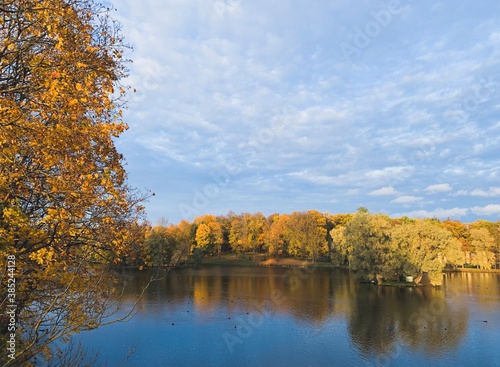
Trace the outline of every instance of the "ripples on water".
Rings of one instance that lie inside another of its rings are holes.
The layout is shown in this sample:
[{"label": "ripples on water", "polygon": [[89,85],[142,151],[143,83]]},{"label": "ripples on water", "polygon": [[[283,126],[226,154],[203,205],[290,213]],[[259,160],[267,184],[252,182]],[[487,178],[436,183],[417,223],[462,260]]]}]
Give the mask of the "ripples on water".
[{"label": "ripples on water", "polygon": [[[130,347],[136,346],[136,350],[127,362],[127,366],[401,366],[500,366],[500,274],[464,273],[445,274],[445,285],[439,289],[431,288],[381,287],[359,284],[346,271],[268,268],[203,267],[198,269],[175,269],[163,279],[152,284],[138,305],[137,312],[131,321],[100,328],[77,336],[87,347],[100,347],[102,360],[107,359],[109,366],[121,365]],[[150,277],[149,272],[129,271],[126,278],[127,284],[124,303],[132,303]]]}]

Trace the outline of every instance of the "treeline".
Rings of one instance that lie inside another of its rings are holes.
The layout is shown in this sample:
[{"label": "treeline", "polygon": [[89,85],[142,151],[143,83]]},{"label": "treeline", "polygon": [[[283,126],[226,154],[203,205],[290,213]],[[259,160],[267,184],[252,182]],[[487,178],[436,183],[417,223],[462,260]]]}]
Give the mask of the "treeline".
[{"label": "treeline", "polygon": [[353,214],[329,214],[312,210],[287,214],[273,214],[267,217],[261,213],[251,214],[247,213],[237,214],[231,212],[224,216],[205,215],[196,218],[193,222],[183,221],[176,225],[169,224],[164,220],[155,226],[143,225],[144,240],[131,244],[129,250],[120,254],[119,260],[123,265],[156,267],[176,265],[180,262],[200,262],[204,255],[218,256],[222,253],[240,253],[249,252],[264,253],[271,257],[292,257],[313,261],[332,262],[335,266],[352,268],[362,280],[381,282],[399,280],[411,275],[418,284],[425,273],[433,284],[440,284],[442,270],[446,268],[465,267],[474,267],[487,270],[500,268],[500,223],[481,220],[468,224],[453,220],[394,218],[381,214],[373,214],[363,207]]}]

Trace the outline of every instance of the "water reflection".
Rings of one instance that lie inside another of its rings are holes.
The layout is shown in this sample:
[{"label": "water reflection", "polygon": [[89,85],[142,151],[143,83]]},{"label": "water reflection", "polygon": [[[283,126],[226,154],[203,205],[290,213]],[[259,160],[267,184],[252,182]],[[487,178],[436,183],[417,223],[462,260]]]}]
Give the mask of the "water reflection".
[{"label": "water reflection", "polygon": [[415,350],[419,350],[428,354],[442,354],[444,350],[457,347],[467,330],[467,309],[463,307],[452,307],[445,298],[442,290],[430,288],[367,287],[362,291],[357,292],[349,317],[349,333],[353,341],[364,355],[382,354],[389,355],[395,352],[394,350],[398,343]]},{"label": "water reflection", "polygon": [[[251,313],[258,309],[274,314],[292,317],[296,322],[313,324],[321,326],[335,318],[346,320],[349,337],[362,356],[393,355],[398,345],[430,355],[437,354],[457,347],[467,332],[469,315],[466,306],[462,303],[453,304],[453,293],[468,293],[476,295],[480,305],[486,309],[498,308],[500,289],[499,277],[491,274],[447,274],[444,288],[379,287],[359,284],[346,272],[335,270],[323,270],[263,268],[203,267],[198,269],[182,269],[174,270],[160,280],[153,282],[139,304],[138,313],[160,318],[182,309],[196,314],[199,319],[210,316],[212,321]],[[130,271],[123,275],[126,283],[125,297],[128,302],[133,302],[152,276],[150,272]]]}]

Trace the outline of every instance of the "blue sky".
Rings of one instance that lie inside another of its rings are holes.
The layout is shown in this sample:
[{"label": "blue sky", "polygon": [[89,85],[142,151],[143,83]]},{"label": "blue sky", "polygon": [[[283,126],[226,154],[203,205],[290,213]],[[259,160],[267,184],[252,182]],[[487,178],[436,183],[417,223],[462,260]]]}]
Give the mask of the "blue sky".
[{"label": "blue sky", "polygon": [[126,159],[130,185],[156,192],[146,205],[150,221],[163,217],[174,223],[208,213],[246,212],[281,213],[311,209],[333,213],[352,213],[360,206],[393,216],[453,218],[464,221],[500,220],[500,2],[488,0],[445,1],[305,0],[114,0],[114,16],[122,25],[122,33],[132,46],[129,84],[138,91],[130,96],[124,116],[130,128],[116,143]]}]

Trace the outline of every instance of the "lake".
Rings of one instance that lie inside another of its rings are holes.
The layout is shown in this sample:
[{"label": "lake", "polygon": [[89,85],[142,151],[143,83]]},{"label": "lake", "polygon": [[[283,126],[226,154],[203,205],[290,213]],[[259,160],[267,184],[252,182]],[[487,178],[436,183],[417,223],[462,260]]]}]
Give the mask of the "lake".
[{"label": "lake", "polygon": [[[76,337],[86,348],[100,350],[100,361],[110,366],[121,366],[131,351],[125,366],[302,366],[500,366],[500,273],[447,273],[442,288],[385,287],[359,283],[346,271],[328,269],[250,268],[207,266],[198,268],[172,270],[166,277],[151,284],[138,305],[136,315],[129,322],[113,324],[80,334]],[[125,271],[125,303],[131,304],[151,277],[151,271]]]}]

